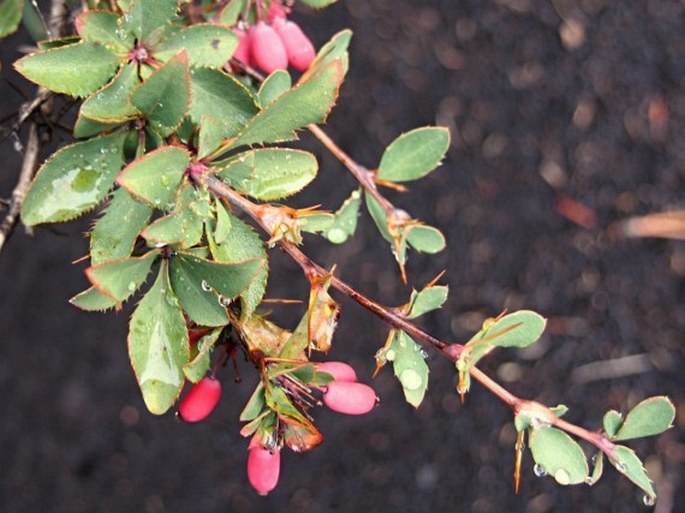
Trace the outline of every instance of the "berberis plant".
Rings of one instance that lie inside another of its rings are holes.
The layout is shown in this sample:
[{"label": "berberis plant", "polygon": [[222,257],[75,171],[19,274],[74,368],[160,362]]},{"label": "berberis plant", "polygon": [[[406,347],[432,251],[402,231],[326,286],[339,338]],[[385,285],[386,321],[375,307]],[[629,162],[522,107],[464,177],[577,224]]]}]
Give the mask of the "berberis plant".
[{"label": "berberis plant", "polygon": [[[211,414],[221,396],[220,363],[240,351],[253,364],[261,379],[239,418],[246,423],[240,434],[249,438],[247,471],[251,485],[264,495],[278,485],[281,450],[309,451],[324,440],[314,421],[313,409],[323,404],[343,414],[364,414],[379,402],[372,388],[357,381],[355,370],[341,362],[321,362],[317,354],[329,352],[340,313],[332,291],[348,296],[390,325],[388,336],[375,353],[377,372],[389,362],[409,404],[420,406],[430,379],[424,348],[434,350],[454,362],[462,401],[474,378],[512,409],[516,431],[514,482],[518,490],[522,454],[527,444],[539,474],[547,474],[562,485],[597,483],[606,460],[644,492],[645,503],[653,503],[657,495],[639,457],[622,442],[661,433],[671,426],[676,412],[668,397],[653,397],[640,402],[625,415],[609,409],[598,432],[564,421],[565,405],[550,407],[514,396],[478,368],[479,361],[497,348],[530,346],[539,339],[547,323],[541,315],[525,309],[492,317],[466,344],[447,343],[423,331],[414,320],[443,306],[449,290],[436,279],[412,292],[404,305],[389,308],[369,299],[303,253],[305,231],[340,245],[353,235],[364,206],[393,252],[402,281],[409,282],[405,267],[409,251],[439,253],[446,245],[441,232],[391,204],[378,187],[401,189],[438,168],[451,142],[447,129],[425,126],[400,135],[386,148],[375,170],[358,165],[320,127],[337,101],[348,67],[349,30],[339,32],[317,51],[290,15],[293,1],[272,0],[86,0],[74,8],[73,33],[66,22],[67,4],[54,1],[49,37],[38,43],[38,50],[18,60],[14,68],[41,88],[20,114],[19,124],[58,94],[76,98],[80,106],[73,130],[75,142],[57,150],[40,168],[25,193],[20,184],[9,208],[27,227],[70,220],[99,207],[101,211],[90,232],[90,266],[85,273],[91,285],[70,301],[85,311],[117,310],[137,293],[141,296],[130,321],[128,341],[130,360],[147,408],[158,416],[174,408],[187,381],[190,389],[177,405],[180,419],[196,423]],[[309,130],[350,172],[359,185],[342,204],[295,210],[283,202],[315,180],[319,165],[313,154],[284,144],[297,141],[300,130]],[[262,305],[269,272],[269,248],[278,246],[300,266],[311,288],[300,322],[292,330],[270,321]],[[0,1],[0,36],[15,31],[22,18],[23,0]],[[304,6],[320,9],[336,0],[300,0]],[[591,469],[586,452],[575,439],[595,448]],[[25,148],[35,154],[36,132],[32,130]],[[25,13],[37,14],[27,1]],[[10,230],[5,222],[2,242]]]}]

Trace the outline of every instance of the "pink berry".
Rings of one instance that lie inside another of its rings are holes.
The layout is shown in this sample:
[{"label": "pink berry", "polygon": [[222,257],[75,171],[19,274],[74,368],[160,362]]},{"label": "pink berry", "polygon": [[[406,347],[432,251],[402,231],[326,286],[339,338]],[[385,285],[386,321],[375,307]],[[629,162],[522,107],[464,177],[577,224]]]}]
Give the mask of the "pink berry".
[{"label": "pink berry", "polygon": [[258,445],[249,449],[247,468],[248,479],[253,488],[261,495],[266,495],[275,488],[279,480],[280,468],[280,450],[276,449],[270,450]]},{"label": "pink berry", "polygon": [[237,27],[234,32],[238,38],[238,44],[234,53],[233,57],[240,62],[249,66],[251,65],[251,61],[250,46],[248,35],[246,31]]},{"label": "pink berry", "polygon": [[274,29],[262,21],[260,21],[251,27],[249,33],[250,45],[252,56],[256,65],[266,73],[269,74],[278,69],[287,69],[288,63],[288,55],[282,41]]},{"label": "pink berry", "polygon": [[204,420],[213,410],[216,406],[221,396],[221,383],[213,377],[206,377],[192,387],[180,403],[178,412],[180,418],[186,422],[198,422]]},{"label": "pink berry", "polygon": [[300,71],[306,70],[314,59],[316,55],[315,49],[312,43],[297,24],[288,20],[281,19],[274,22],[274,28],[280,37],[286,50],[289,62],[292,67]]},{"label": "pink berry", "polygon": [[377,397],[373,389],[369,386],[361,383],[340,381],[335,381],[327,385],[327,389],[323,396],[324,403],[332,410],[341,413],[352,415],[357,415],[366,414],[374,408],[377,402]]},{"label": "pink berry", "polygon": [[287,12],[285,7],[277,1],[273,0],[270,5],[266,17],[268,22],[272,22],[276,19],[285,19],[287,16]]},{"label": "pink berry", "polygon": [[316,367],[318,372],[325,372],[331,374],[336,381],[351,382],[356,382],[357,378],[355,370],[349,365],[343,362],[333,361],[329,361],[320,364]]}]

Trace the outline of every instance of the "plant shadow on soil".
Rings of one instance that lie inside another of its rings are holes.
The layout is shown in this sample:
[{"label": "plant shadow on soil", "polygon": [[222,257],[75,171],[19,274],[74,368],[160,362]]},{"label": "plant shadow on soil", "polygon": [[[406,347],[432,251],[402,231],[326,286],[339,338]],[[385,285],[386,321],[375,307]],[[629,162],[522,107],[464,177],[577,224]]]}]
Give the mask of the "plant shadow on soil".
[{"label": "plant shadow on soil", "polygon": [[[666,394],[685,412],[683,356],[685,244],[657,239],[622,240],[609,237],[607,228],[620,219],[682,206],[685,165],[685,5],[674,0],[659,2],[500,0],[493,2],[438,0],[345,0],[320,14],[299,9],[295,17],[320,45],[339,28],[354,27],[350,73],[326,130],[363,165],[375,166],[385,145],[404,130],[436,123],[450,127],[454,141],[443,167],[404,194],[388,193],[394,202],[446,233],[449,248],[434,258],[411,254],[408,267],[411,283],[418,288],[444,269],[452,292],[445,310],[426,316],[424,326],[441,338],[463,342],[485,318],[506,309],[532,308],[550,319],[548,333],[527,351],[502,350],[486,358],[481,367],[522,397],[569,405],[568,419],[596,430],[606,409],[624,409],[650,395]],[[304,455],[285,453],[280,486],[266,499],[250,490],[245,475],[246,441],[240,438],[237,417],[254,381],[249,365],[241,364],[244,383],[234,386],[230,366],[221,373],[226,387],[218,412],[201,425],[183,425],[170,414],[158,418],[146,413],[127,360],[126,327],[132,304],[117,315],[80,314],[66,300],[85,287],[84,264],[69,265],[87,252],[87,218],[81,221],[38,230],[31,239],[19,229],[0,256],[0,396],[1,512],[249,512],[282,510],[316,512],[612,512],[645,511],[639,491],[610,468],[595,487],[557,487],[550,478],[534,478],[530,456],[524,458],[521,492],[514,496],[511,479],[515,435],[508,410],[476,384],[462,407],[454,390],[454,369],[437,355],[429,355],[431,382],[426,401],[416,412],[405,403],[389,368],[373,382],[383,402],[370,416],[343,418],[322,409],[315,414],[326,441],[319,449]],[[355,238],[337,248],[308,239],[307,252],[324,265],[338,264],[340,276],[383,303],[400,305],[407,297],[388,249],[365,214]],[[685,501],[682,485],[685,444],[681,415],[675,428],[658,438],[631,443],[647,464],[661,497],[661,512],[677,511]],[[385,327],[354,304],[342,299],[344,308],[332,358],[350,361],[364,378],[371,378],[374,351],[385,341]],[[355,186],[342,167],[320,149],[315,149],[322,162],[319,182],[294,200],[300,207],[317,203],[325,192],[326,206],[334,209]],[[305,298],[306,286],[297,268],[274,249],[274,264],[283,266],[270,281],[270,297]],[[7,141],[0,148],[4,170],[0,179],[0,196],[9,197],[20,159]],[[2,43],[3,76],[20,83],[10,67],[18,34]],[[568,197],[590,209],[585,228],[569,220]],[[2,114],[9,112],[18,97],[2,83]],[[608,366],[583,366],[627,356],[613,379]],[[301,309],[283,306],[276,313],[292,326]]]}]

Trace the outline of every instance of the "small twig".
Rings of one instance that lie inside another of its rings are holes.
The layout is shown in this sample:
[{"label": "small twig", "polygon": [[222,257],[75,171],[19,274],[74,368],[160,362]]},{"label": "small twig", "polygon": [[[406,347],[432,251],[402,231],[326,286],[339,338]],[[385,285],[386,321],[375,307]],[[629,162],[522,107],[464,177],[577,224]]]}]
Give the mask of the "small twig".
[{"label": "small twig", "polygon": [[[18,180],[10,198],[8,211],[0,225],[0,251],[15,229],[24,200],[37,166],[40,152],[40,144],[37,121],[31,121],[28,126],[28,135],[24,151],[24,156]],[[38,108],[42,108],[44,117],[48,115],[51,108],[51,100],[55,95],[43,87],[39,87],[33,99],[22,104],[12,129],[13,133],[18,134],[20,128],[35,113]],[[67,0],[52,0],[48,25],[48,30],[51,37],[56,38],[61,36],[65,30],[69,12],[67,5]]]},{"label": "small twig", "polygon": [[13,191],[9,204],[9,210],[0,224],[0,250],[1,252],[5,242],[11,235],[17,223],[22,205],[37,165],[40,148],[37,124],[32,122],[29,126],[29,132],[25,147],[25,152],[18,181]]},{"label": "small twig", "polygon": [[[556,417],[548,407],[542,404],[517,397],[478,368],[471,366],[470,375],[504,403],[511,408],[515,415],[525,411],[537,411],[545,423],[556,427],[587,441],[609,456],[613,455],[614,445],[604,434],[591,431]],[[464,346],[460,344],[450,343],[439,340],[415,325],[394,309],[387,308],[361,294],[345,282],[332,275],[330,283],[332,287],[343,293],[396,329],[400,329],[416,340],[439,351],[443,356],[455,363]],[[258,214],[260,206],[250,201],[213,176],[205,174],[190,175],[198,183],[206,186],[211,193],[226,200],[246,213],[270,235],[269,229],[262,221]],[[278,243],[284,251],[300,265],[307,276],[314,273],[322,277],[330,274],[327,270],[312,261],[293,243],[285,239],[279,239]]]}]

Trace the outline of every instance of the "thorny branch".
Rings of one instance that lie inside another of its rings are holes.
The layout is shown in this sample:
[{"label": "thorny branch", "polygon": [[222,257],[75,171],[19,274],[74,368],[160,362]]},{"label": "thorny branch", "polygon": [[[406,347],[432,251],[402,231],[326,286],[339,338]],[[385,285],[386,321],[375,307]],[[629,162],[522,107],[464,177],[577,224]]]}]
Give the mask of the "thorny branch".
[{"label": "thorny branch", "polygon": [[[512,409],[515,415],[525,412],[533,415],[545,423],[563,430],[587,441],[609,456],[613,456],[614,445],[604,434],[591,431],[556,417],[548,407],[537,402],[518,398],[478,368],[472,367],[469,371],[472,377]],[[331,286],[346,295],[393,327],[401,330],[424,345],[432,347],[454,363],[465,346],[461,344],[450,343],[437,339],[414,324],[398,311],[384,306],[366,297],[344,281],[334,276],[331,279]],[[193,180],[206,186],[211,193],[226,200],[247,214],[271,236],[270,230],[262,221],[258,213],[260,206],[250,201],[213,176],[203,174],[190,176]],[[328,271],[311,260],[294,243],[281,238],[278,242],[281,248],[296,262],[301,266],[306,275],[316,274],[322,277],[329,275]]]},{"label": "thorny branch", "polygon": [[395,207],[379,192],[374,179],[374,173],[356,162],[346,153],[317,125],[312,124],[307,127],[311,133],[346,167],[358,182],[363,189],[368,193],[380,204],[388,218],[393,218],[395,215]]},{"label": "thorny branch", "polygon": [[[49,114],[52,106],[50,101],[55,94],[40,86],[32,99],[24,103],[20,108],[15,122],[12,127],[13,133],[18,133],[22,125],[28,121],[28,135],[24,147],[24,154],[19,176],[8,204],[8,210],[0,225],[0,252],[16,227],[24,200],[33,176],[36,170],[41,147],[37,121],[30,119],[39,107],[44,115]],[[51,0],[50,16],[47,29],[51,38],[61,37],[65,30],[69,11],[67,5],[67,0]]]}]

